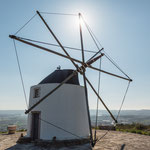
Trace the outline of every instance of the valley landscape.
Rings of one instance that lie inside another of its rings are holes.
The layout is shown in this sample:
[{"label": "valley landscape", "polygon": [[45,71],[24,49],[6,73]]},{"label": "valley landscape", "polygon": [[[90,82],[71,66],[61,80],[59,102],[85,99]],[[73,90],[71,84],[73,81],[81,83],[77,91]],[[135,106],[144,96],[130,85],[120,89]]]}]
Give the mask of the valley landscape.
[{"label": "valley landscape", "polygon": [[[148,129],[143,129],[147,126],[150,125],[150,110],[123,110],[120,115],[119,121],[120,125],[116,127],[116,131],[98,130],[97,130],[97,137],[101,140],[94,146],[93,150],[115,149],[122,150],[129,150],[127,149],[134,150],[148,150],[150,146],[149,142],[150,138],[149,134],[150,136],[149,129],[147,133],[146,130]],[[32,150],[36,149],[38,150],[42,149],[46,150],[50,148],[45,148],[37,146],[34,143],[22,144],[17,143],[18,140],[21,134],[26,135],[27,123],[27,115],[24,114],[24,110],[0,110],[0,150],[8,149],[10,150],[19,149],[17,150],[25,149]],[[111,126],[112,124],[112,120],[105,110],[99,110],[98,121],[98,129],[99,129],[100,126]],[[84,144],[86,145],[74,146],[71,147],[66,145],[65,150],[69,150],[71,149],[78,150],[82,149],[83,150],[88,150],[86,149],[92,150],[92,149],[89,144]],[[7,134],[7,127],[9,124],[13,124],[17,125],[17,130],[21,132],[16,132],[16,134]],[[92,124],[93,128],[95,124],[95,118],[96,110],[90,110]],[[114,116],[117,116],[117,110],[113,110],[112,113],[113,111]],[[58,147],[55,149],[64,150],[64,148],[58,148]],[[127,132],[131,132],[132,133],[127,133]],[[139,133],[135,135],[135,133]]]},{"label": "valley landscape", "polygon": [[[7,130],[7,126],[13,124],[17,125],[17,130],[26,130],[27,128],[27,115],[24,114],[24,110],[0,110],[0,132],[6,132]],[[150,110],[122,110],[122,111],[119,118],[119,124],[130,124],[137,123],[145,125],[150,125]],[[104,110],[99,110],[98,122],[98,126],[103,125],[112,125],[112,120],[108,113]],[[93,127],[95,124],[95,118],[96,110],[90,110],[91,119],[92,125]],[[117,110],[112,110],[112,113],[115,115],[113,116],[117,116]]]}]

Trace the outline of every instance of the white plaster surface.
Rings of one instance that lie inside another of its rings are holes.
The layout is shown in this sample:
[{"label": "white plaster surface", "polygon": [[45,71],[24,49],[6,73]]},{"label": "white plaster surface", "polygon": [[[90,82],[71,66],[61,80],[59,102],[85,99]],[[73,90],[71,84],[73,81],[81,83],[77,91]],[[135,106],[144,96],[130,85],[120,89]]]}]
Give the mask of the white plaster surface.
[{"label": "white plaster surface", "polygon": [[[41,111],[41,116],[40,114],[41,119],[45,120],[72,133],[81,137],[86,138],[89,136],[89,129],[87,112],[86,105],[84,89],[82,86],[69,84],[64,84],[51,95],[49,96],[31,111]],[[57,140],[75,139],[79,138],[75,136],[65,132],[53,126],[46,123],[41,120],[40,123],[40,139],[51,140],[55,135]],[[49,83],[47,84],[41,84],[34,86],[31,87],[29,105],[30,107],[54,88],[59,84],[55,83]],[[28,131],[27,136],[30,136],[31,130],[31,113],[30,111],[28,118]],[[36,98],[32,98],[34,97],[34,89],[36,88],[40,88],[40,97]]]}]

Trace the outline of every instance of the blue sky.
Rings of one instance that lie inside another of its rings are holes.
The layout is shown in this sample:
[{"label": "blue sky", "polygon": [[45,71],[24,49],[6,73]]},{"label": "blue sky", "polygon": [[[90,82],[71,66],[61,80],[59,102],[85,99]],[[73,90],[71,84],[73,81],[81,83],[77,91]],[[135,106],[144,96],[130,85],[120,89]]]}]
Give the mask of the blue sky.
[{"label": "blue sky", "polygon": [[[123,109],[150,109],[150,79],[149,81],[150,73],[149,67],[150,61],[149,57],[150,55],[150,45],[149,47],[150,39],[150,8],[149,10],[150,0],[75,0],[77,1],[65,0],[61,1],[55,0],[31,0],[33,1],[25,0],[20,1],[16,0],[11,1],[7,0],[0,0],[0,32],[1,36],[0,49],[0,68],[1,72],[0,85],[0,109],[26,109],[23,93],[18,70],[12,39],[7,38],[9,34],[13,34],[36,13],[36,10],[47,12],[70,13],[77,14],[81,12],[106,51],[133,80],[130,87]],[[30,86],[37,84],[45,77],[56,69],[57,65],[61,65],[62,69],[70,68],[74,68],[73,66],[69,61],[53,55],[49,53],[41,51],[26,45],[16,42],[25,84],[27,95],[29,97]],[[79,34],[77,21],[76,17],[44,15],[43,16],[64,45],[76,47],[80,48]],[[121,103],[122,98],[128,82],[103,74],[102,73],[101,92],[100,94],[110,109],[118,109]],[[24,37],[31,38],[48,42],[56,43],[45,28],[40,19],[36,16],[31,23],[22,30],[18,35]],[[96,50],[93,43],[84,26],[83,25],[84,47],[88,49]],[[102,68],[108,71],[120,74],[119,71],[104,58],[102,61]],[[87,70],[87,75],[97,89],[98,72]],[[90,108],[96,108],[96,98],[89,87],[89,98]],[[70,51],[69,52],[72,56],[78,59],[80,59],[81,54],[76,52]],[[91,56],[87,53],[86,59]],[[59,52],[62,50],[54,48]],[[101,104],[99,108],[104,109]],[[98,67],[98,62],[94,64]]]}]

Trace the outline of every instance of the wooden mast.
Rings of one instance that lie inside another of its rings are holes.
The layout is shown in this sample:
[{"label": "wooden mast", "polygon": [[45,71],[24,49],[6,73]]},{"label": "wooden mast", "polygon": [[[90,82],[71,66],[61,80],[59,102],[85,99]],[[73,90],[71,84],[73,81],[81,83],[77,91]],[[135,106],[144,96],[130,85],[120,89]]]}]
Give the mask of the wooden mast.
[{"label": "wooden mast", "polygon": [[[91,123],[90,114],[89,109],[88,94],[86,81],[85,76],[85,67],[83,70],[83,76],[84,86],[85,92],[86,104],[88,119],[89,127],[90,135],[90,139],[92,147],[94,147],[93,138],[92,130]],[[82,32],[81,19],[81,15],[79,12],[79,22],[80,36],[81,47],[82,53],[82,62],[85,63],[84,51],[83,40]]]}]

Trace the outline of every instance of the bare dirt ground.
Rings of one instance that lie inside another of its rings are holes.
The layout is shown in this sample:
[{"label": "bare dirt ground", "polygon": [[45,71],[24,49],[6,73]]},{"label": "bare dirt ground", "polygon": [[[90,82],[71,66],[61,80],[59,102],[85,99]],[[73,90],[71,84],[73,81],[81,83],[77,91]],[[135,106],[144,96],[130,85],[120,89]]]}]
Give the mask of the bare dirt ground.
[{"label": "bare dirt ground", "polygon": [[[108,134],[97,143],[93,150],[150,150],[150,136],[147,136],[138,134],[130,133],[115,131],[109,131]],[[97,135],[101,137],[107,131],[99,131]]]},{"label": "bare dirt ground", "polygon": [[[120,132],[116,131],[110,131],[107,135],[98,142],[93,149],[94,150],[150,150],[150,136],[141,135],[137,134]],[[33,143],[27,144],[16,144],[16,142],[20,136],[21,133],[20,132],[15,134],[10,135],[6,134],[0,134],[0,150],[48,150],[48,149],[35,146],[34,145]],[[51,150],[88,150],[92,150],[88,144],[87,144],[80,146],[76,146],[57,149],[55,148],[48,148]],[[103,131],[101,130],[97,132],[97,135],[100,137],[104,135],[106,131]],[[23,133],[24,135],[26,134],[24,133]]]}]

